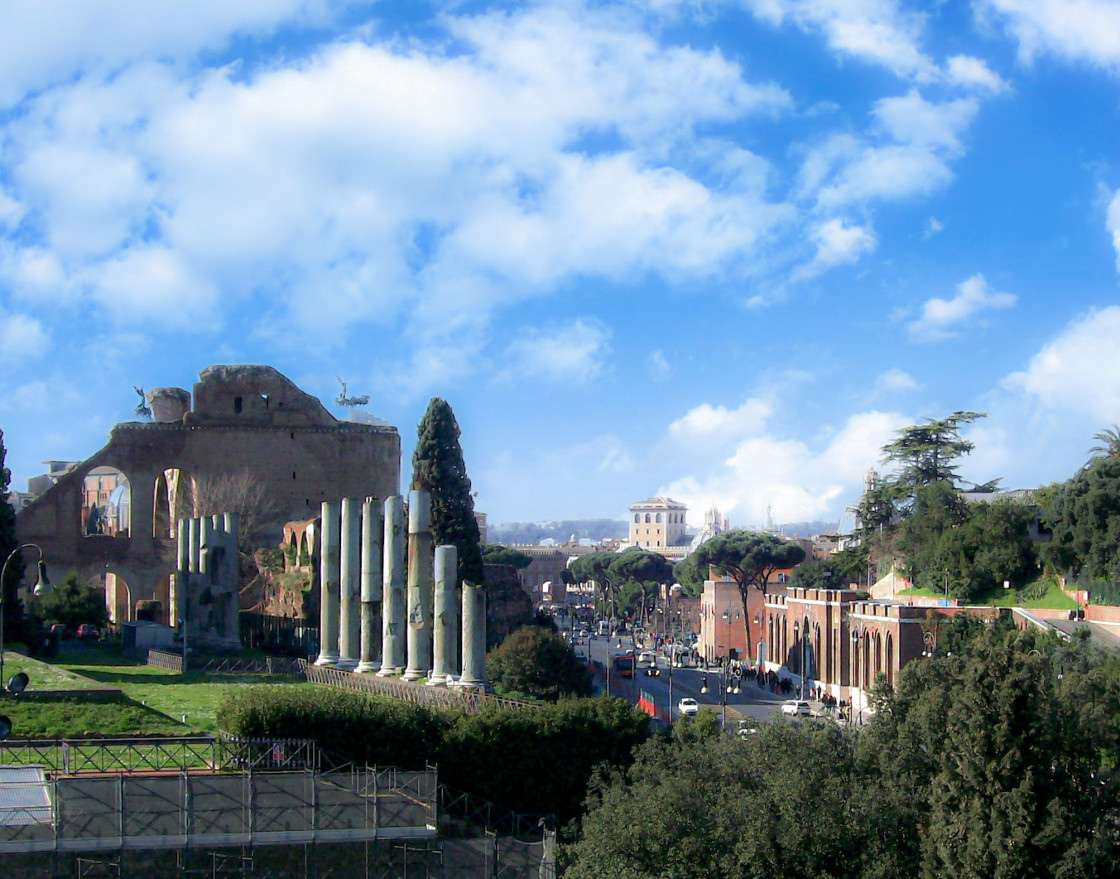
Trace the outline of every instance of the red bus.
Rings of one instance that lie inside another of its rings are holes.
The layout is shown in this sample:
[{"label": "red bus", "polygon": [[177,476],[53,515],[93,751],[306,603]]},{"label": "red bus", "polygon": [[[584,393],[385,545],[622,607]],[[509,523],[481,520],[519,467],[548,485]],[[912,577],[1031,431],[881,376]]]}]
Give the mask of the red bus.
[{"label": "red bus", "polygon": [[614,668],[617,674],[621,677],[633,677],[636,663],[635,655],[631,652],[614,656],[613,662]]}]

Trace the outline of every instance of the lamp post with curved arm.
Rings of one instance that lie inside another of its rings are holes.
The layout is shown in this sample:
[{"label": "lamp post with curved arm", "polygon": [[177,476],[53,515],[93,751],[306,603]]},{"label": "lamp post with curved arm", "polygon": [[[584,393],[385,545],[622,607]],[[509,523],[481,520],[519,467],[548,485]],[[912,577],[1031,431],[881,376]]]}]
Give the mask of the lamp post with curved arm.
[{"label": "lamp post with curved arm", "polygon": [[8,566],[12,559],[25,548],[34,548],[39,552],[38,567],[38,578],[32,594],[38,597],[42,597],[53,592],[53,587],[47,575],[46,566],[41,547],[33,543],[19,545],[9,554],[0,570],[0,692],[6,691],[7,687],[6,680],[4,676],[4,617],[3,608],[5,595],[3,585],[5,583]]}]

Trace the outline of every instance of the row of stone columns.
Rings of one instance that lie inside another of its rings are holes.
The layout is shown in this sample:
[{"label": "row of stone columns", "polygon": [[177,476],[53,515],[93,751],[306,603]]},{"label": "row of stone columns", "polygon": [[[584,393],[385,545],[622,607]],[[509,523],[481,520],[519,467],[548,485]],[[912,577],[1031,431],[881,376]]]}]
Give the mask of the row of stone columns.
[{"label": "row of stone columns", "polygon": [[239,644],[239,567],[238,545],[239,517],[236,512],[179,520],[177,531],[177,564],[171,599],[171,620],[182,621],[181,627],[192,636],[206,638],[231,646]]},{"label": "row of stone columns", "polygon": [[[372,497],[360,504],[354,499],[323,503],[321,527],[317,530],[320,542],[320,632],[321,648],[317,663],[411,680],[427,678],[430,685],[444,685],[459,672],[457,553],[454,546],[434,547],[430,527],[430,495],[422,490],[409,493],[407,543],[405,534],[403,499],[397,495],[386,500],[381,511]],[[464,583],[462,599],[463,646],[461,684],[468,686],[485,686],[485,593],[479,588]],[[377,627],[381,628],[380,663],[375,653]]]}]

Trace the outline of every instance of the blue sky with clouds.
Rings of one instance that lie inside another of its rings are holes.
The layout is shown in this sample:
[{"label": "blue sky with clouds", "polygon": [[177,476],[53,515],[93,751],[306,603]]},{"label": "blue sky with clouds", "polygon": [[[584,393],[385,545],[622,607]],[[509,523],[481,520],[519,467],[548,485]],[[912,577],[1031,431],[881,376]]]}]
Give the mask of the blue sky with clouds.
[{"label": "blue sky with clouds", "polygon": [[48,459],[80,460],[102,446],[113,423],[132,419],[133,385],[190,387],[200,369],[215,363],[270,363],[327,404],[338,394],[337,374],[402,434],[406,459],[429,396],[446,397],[460,421],[467,467],[490,521],[624,515],[628,502],[660,493],[688,502],[694,523],[713,501],[737,524],[838,518],[896,428],[958,409],[985,410],[964,475],[1022,488],[1068,477],[1084,461],[1094,433],[1120,420],[1120,6],[1112,0],[988,0],[923,4],[878,0],[704,0],[360,3],[341,0],[196,0],[185,3],[35,1],[0,4],[0,419],[16,489]]}]

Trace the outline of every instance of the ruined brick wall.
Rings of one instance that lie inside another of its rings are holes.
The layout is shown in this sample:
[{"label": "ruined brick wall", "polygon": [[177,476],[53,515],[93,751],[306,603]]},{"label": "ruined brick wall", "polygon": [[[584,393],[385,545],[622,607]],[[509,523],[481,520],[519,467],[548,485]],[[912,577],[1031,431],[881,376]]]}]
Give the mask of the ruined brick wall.
[{"label": "ruined brick wall", "polygon": [[[272,529],[261,539],[269,546],[278,545],[285,521],[310,519],[318,514],[321,502],[345,496],[383,498],[399,493],[400,441],[396,428],[336,421],[319,403],[269,366],[220,367],[203,370],[195,387],[195,406],[178,420],[149,423],[123,423],[113,428],[108,443],[18,514],[17,529],[21,541],[40,544],[54,571],[74,568],[89,579],[99,580],[108,572],[127,582],[130,608],[141,599],[160,599],[166,609],[176,551],[165,471],[178,470],[188,479],[210,478],[246,471],[262,483],[279,508]],[[131,499],[130,530],[126,536],[84,535],[82,529],[83,485],[86,474],[101,465],[117,468],[129,479]],[[179,398],[174,389],[156,389],[161,400]],[[178,410],[171,405],[159,411],[165,417]]]}]

